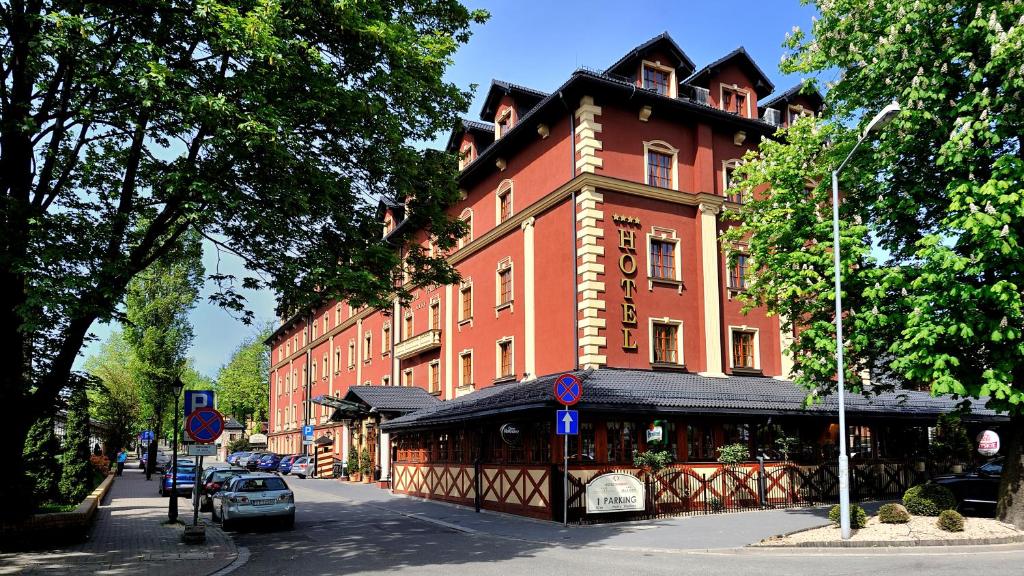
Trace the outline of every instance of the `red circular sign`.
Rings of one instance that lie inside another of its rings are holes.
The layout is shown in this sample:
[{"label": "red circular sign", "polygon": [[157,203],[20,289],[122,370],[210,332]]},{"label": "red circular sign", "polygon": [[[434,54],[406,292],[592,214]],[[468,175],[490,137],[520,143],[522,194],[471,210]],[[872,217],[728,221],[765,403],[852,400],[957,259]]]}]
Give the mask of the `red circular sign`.
[{"label": "red circular sign", "polygon": [[194,441],[198,443],[212,443],[222,435],[224,428],[224,420],[223,415],[213,408],[205,407],[207,408],[200,408],[192,412],[186,420],[185,427],[186,434]]},{"label": "red circular sign", "polygon": [[554,394],[556,399],[562,404],[566,406],[575,405],[580,399],[582,395],[582,382],[578,377],[572,374],[564,374],[555,379],[554,386]]}]

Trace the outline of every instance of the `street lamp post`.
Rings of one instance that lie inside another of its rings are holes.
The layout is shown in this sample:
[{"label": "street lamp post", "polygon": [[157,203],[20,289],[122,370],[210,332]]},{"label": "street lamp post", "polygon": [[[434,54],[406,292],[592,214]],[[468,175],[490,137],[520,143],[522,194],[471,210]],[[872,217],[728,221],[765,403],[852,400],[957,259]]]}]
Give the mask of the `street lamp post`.
[{"label": "street lamp post", "polygon": [[832,182],[834,278],[835,300],[836,350],[838,399],[839,427],[839,463],[840,523],[842,540],[848,540],[851,536],[849,494],[849,462],[847,452],[844,397],[845,393],[845,383],[844,368],[840,262],[839,199],[838,177],[840,172],[852,157],[859,146],[870,134],[878,131],[891,121],[901,110],[898,102],[893,101],[873,118],[845,159],[831,174]]},{"label": "street lamp post", "polygon": [[179,400],[183,387],[183,383],[179,378],[173,383],[174,403],[174,411],[172,441],[172,447],[171,476],[172,482],[171,493],[169,501],[168,516],[169,523],[176,523],[178,516],[177,472],[178,460],[177,451],[179,420]]}]

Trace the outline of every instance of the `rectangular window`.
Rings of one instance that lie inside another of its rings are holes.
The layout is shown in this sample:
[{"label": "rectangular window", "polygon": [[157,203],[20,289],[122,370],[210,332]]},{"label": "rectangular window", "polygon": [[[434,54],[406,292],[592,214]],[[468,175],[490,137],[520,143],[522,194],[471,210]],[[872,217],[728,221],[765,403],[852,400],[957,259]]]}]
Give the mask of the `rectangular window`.
[{"label": "rectangular window", "polygon": [[511,121],[510,120],[510,115],[506,114],[503,118],[499,120],[498,125],[498,137],[501,138],[507,133],[510,128]]},{"label": "rectangular window", "polygon": [[430,386],[429,391],[434,392],[440,391],[440,374],[439,363],[435,362],[430,364],[429,369]]},{"label": "rectangular window", "polygon": [[461,356],[461,379],[460,384],[463,386],[469,386],[473,384],[473,376],[472,353],[466,353]]},{"label": "rectangular window", "polygon": [[752,332],[740,331],[733,331],[732,341],[733,366],[739,368],[755,368],[754,353],[754,335]]},{"label": "rectangular window", "polygon": [[499,281],[499,306],[511,303],[513,298],[512,289],[512,271],[510,267],[508,267],[498,271]]},{"label": "rectangular window", "polygon": [[325,380],[327,379],[329,372],[328,354],[324,354],[322,358],[321,371],[321,378]]},{"label": "rectangular window", "polygon": [[511,189],[507,189],[499,194],[499,222],[503,222],[509,219],[512,214]]},{"label": "rectangular window", "polygon": [[670,242],[662,240],[651,239],[650,244],[650,277],[656,279],[676,279],[675,260],[675,242]]},{"label": "rectangular window", "polygon": [[382,328],[382,355],[386,355],[389,353],[391,345],[391,331],[390,324],[385,324]]},{"label": "rectangular window", "polygon": [[473,314],[472,305],[472,285],[467,285],[461,288],[461,320],[466,320],[471,319]]},{"label": "rectangular window", "polygon": [[382,379],[382,385],[385,386],[390,386],[390,376],[383,376]]},{"label": "rectangular window", "polygon": [[634,422],[608,421],[607,426],[607,463],[631,464],[633,460],[633,451],[638,448],[637,442],[639,426]]},{"label": "rectangular window", "polygon": [[731,188],[734,184],[734,174],[736,166],[733,164],[726,164],[723,168],[723,187],[727,200],[739,204],[743,204],[743,197],[740,191],[732,189]]},{"label": "rectangular window", "polygon": [[653,324],[654,353],[654,363],[679,364],[678,352],[678,326],[667,324]]},{"label": "rectangular window", "polygon": [[440,303],[436,301],[431,303],[430,310],[431,328],[436,330],[440,328]]},{"label": "rectangular window", "polygon": [[747,95],[745,91],[734,88],[727,88],[722,86],[722,109],[731,113],[743,116],[747,116]]},{"label": "rectangular window", "polygon": [[500,370],[499,377],[505,377],[514,376],[512,361],[512,341],[507,340],[505,341],[499,342],[499,362]]},{"label": "rectangular window", "polygon": [[596,462],[596,449],[594,427],[593,422],[580,422],[578,435],[568,435],[569,453],[568,459],[573,462],[587,464],[592,464]]},{"label": "rectangular window", "polygon": [[356,363],[355,342],[350,340],[348,350],[348,365],[350,369],[354,367]]},{"label": "rectangular window", "polygon": [[749,269],[749,256],[745,254],[737,254],[734,266],[731,267],[729,273],[729,287],[738,290],[743,290],[747,288],[747,281]]},{"label": "rectangular window", "polygon": [[406,369],[403,373],[403,383],[402,381],[403,386],[409,387],[413,386],[413,369]]},{"label": "rectangular window", "polygon": [[411,311],[407,311],[404,320],[404,339],[407,339],[413,336],[413,315]]},{"label": "rectangular window", "polygon": [[647,159],[648,177],[648,184],[659,187],[668,188],[672,188],[672,180],[671,169],[672,157],[667,154],[651,150],[649,150]]},{"label": "rectangular window", "polygon": [[670,85],[669,80],[670,76],[668,72],[651,66],[643,66],[643,88],[654,91],[664,96],[670,96]]},{"label": "rectangular window", "polygon": [[372,333],[368,332],[364,336],[364,361],[369,361],[372,357]]},{"label": "rectangular window", "polygon": [[334,370],[336,374],[340,371],[341,361],[341,355],[340,348],[336,348],[335,353],[334,366]]}]

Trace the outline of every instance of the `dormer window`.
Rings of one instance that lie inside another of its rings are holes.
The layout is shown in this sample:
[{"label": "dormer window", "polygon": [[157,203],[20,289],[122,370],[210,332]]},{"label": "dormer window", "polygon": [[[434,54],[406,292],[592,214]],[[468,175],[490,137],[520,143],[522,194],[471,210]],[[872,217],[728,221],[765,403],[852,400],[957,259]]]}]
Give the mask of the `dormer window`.
[{"label": "dormer window", "polygon": [[750,117],[750,111],[749,107],[750,101],[746,90],[741,89],[736,86],[729,86],[721,85],[721,109],[745,117]]},{"label": "dormer window", "polygon": [[463,169],[471,163],[474,159],[473,152],[473,148],[472,144],[468,143],[460,149],[459,168],[460,170]]},{"label": "dormer window", "polygon": [[674,79],[674,70],[668,66],[663,66],[658,62],[652,62],[644,61],[642,65],[641,84],[642,88],[653,91],[661,95],[671,97],[675,96],[673,87]]},{"label": "dormer window", "polygon": [[512,108],[509,107],[504,109],[498,116],[495,121],[495,134],[496,138],[501,138],[510,130],[513,124],[512,121]]},{"label": "dormer window", "polygon": [[813,116],[813,112],[799,105],[790,105],[788,108],[788,125],[792,125],[800,118],[806,116]]}]

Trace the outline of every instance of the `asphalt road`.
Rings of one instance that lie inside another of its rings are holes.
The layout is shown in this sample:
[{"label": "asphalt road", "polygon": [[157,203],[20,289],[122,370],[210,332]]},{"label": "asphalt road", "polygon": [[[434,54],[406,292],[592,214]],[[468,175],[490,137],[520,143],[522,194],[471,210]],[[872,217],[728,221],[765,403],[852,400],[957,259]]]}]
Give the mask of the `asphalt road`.
[{"label": "asphalt road", "polygon": [[[599,540],[583,545],[530,541],[477,533],[469,534],[385,510],[371,503],[355,504],[342,502],[323,489],[325,481],[291,479],[287,480],[295,492],[298,510],[295,529],[288,532],[251,526],[233,534],[237,545],[248,550],[248,560],[235,567],[233,574],[278,576],[299,573],[310,576],[339,574],[480,575],[508,576],[517,575],[539,576],[557,572],[590,576],[650,574],[732,575],[745,573],[763,575],[895,575],[962,576],[966,574],[1017,574],[1024,565],[1024,545],[976,548],[960,547],[917,549],[811,551],[803,549],[764,550],[760,549],[684,550],[674,551],[603,545]],[[735,521],[757,522],[755,514]]]}]

